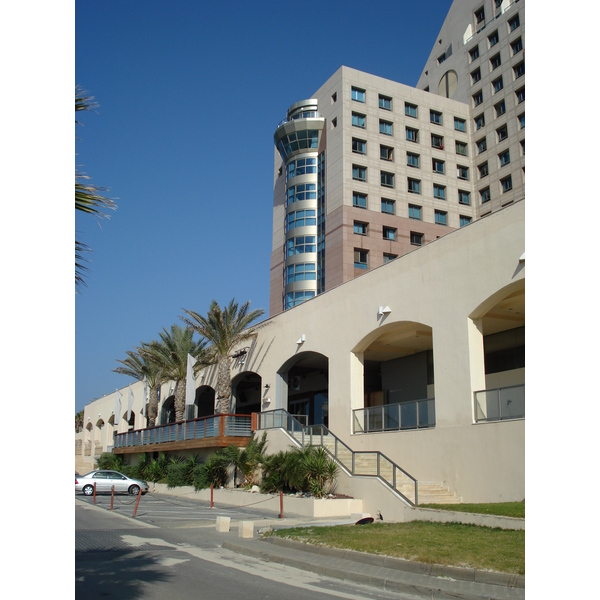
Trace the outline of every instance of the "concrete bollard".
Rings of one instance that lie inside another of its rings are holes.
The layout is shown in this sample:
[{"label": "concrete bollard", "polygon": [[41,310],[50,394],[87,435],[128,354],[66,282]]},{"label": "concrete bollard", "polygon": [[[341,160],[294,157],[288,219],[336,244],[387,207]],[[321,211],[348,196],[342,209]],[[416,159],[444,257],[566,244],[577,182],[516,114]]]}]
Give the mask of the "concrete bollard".
[{"label": "concrete bollard", "polygon": [[229,532],[230,528],[230,517],[225,517],[219,516],[216,520],[216,528],[217,532],[225,533]]},{"label": "concrete bollard", "polygon": [[239,538],[254,538],[254,525],[252,521],[239,521]]}]

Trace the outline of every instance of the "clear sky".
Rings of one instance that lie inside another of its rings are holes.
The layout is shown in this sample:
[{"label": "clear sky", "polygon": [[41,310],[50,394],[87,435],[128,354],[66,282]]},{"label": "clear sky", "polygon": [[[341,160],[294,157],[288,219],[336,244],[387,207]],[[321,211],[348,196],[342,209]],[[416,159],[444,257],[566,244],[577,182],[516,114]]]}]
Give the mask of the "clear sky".
[{"label": "clear sky", "polygon": [[76,164],[119,205],[109,218],[99,222],[85,214],[76,216],[77,237],[92,248],[86,281],[75,301],[76,409],[129,383],[129,378],[112,372],[127,350],[158,337],[160,330],[180,321],[183,308],[205,313],[212,298],[222,304],[234,297],[268,313],[270,256],[272,241],[273,132],[291,104],[311,95],[342,65],[415,86],[452,0],[358,2],[350,1],[287,3],[267,1],[216,2],[113,0],[94,2],[77,0],[75,15],[75,83],[94,97],[99,106],[94,112],[78,113]]}]

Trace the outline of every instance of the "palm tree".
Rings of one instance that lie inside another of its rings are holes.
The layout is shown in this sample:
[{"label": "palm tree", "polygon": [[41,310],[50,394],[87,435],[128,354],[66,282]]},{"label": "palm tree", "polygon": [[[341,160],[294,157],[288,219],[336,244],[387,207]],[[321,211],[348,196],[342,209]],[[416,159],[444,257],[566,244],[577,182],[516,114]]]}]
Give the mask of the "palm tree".
[{"label": "palm tree", "polygon": [[[158,392],[163,379],[159,365],[152,361],[149,352],[147,351],[148,345],[142,342],[141,346],[132,351],[126,351],[127,358],[123,360],[117,360],[122,366],[116,368],[114,371],[131,377],[141,382],[145,376],[149,390],[149,398],[147,410],[147,415],[148,427],[153,427],[156,422],[156,418],[158,410]],[[146,400],[144,397],[144,404]]]},{"label": "palm tree", "polygon": [[181,317],[185,324],[211,343],[208,349],[210,364],[217,364],[217,372],[216,409],[217,413],[226,413],[230,411],[231,388],[231,352],[238,344],[253,337],[257,329],[261,325],[249,327],[251,323],[264,314],[262,309],[249,310],[249,301],[240,306],[233,298],[228,305],[222,308],[213,299],[206,317],[193,311],[185,310],[187,317]]},{"label": "palm tree", "polygon": [[[106,189],[88,183],[89,176],[76,170],[75,177],[75,209],[94,216],[98,218],[110,218],[106,211],[107,209],[116,210],[116,203],[112,200],[107,198],[101,194]],[[85,284],[84,273],[88,268],[84,265],[85,259],[84,254],[90,251],[90,248],[76,239],[75,244],[75,281],[78,288]],[[97,105],[90,96],[76,87],[75,94],[75,111],[90,110],[94,109]]]},{"label": "palm tree", "polygon": [[152,342],[143,348],[149,361],[158,366],[163,376],[163,381],[175,380],[174,401],[176,421],[184,421],[187,367],[187,355],[190,354],[197,361],[194,366],[194,374],[207,365],[207,352],[205,348],[207,341],[201,338],[198,342],[193,340],[194,331],[188,327],[184,328],[174,324],[169,331],[165,328],[160,334],[160,342]]}]

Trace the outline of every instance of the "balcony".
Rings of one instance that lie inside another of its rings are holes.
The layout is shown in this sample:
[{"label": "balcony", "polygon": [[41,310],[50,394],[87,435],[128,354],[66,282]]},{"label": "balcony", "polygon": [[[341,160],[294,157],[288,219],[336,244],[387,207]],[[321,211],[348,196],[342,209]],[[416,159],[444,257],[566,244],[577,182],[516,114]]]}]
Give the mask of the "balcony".
[{"label": "balcony", "polygon": [[435,426],[435,398],[410,401],[394,404],[389,404],[368,408],[353,410],[353,434],[370,433],[430,428]]},{"label": "balcony", "polygon": [[525,384],[486,390],[482,390],[474,392],[474,414],[476,423],[491,422],[521,419],[525,419]]},{"label": "balcony", "polygon": [[206,448],[221,448],[233,445],[240,447],[246,446],[252,434],[252,415],[219,414],[192,420],[174,423],[138,430],[115,434],[113,453],[118,454],[138,453],[149,451],[175,451]]}]

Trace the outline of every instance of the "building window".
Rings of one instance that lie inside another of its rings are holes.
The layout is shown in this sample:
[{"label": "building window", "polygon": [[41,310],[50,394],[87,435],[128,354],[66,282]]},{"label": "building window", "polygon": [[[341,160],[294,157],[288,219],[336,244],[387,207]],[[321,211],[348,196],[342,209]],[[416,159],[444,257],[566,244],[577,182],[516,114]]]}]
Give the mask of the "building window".
[{"label": "building window", "polygon": [[487,150],[487,144],[486,139],[485,137],[476,142],[476,143],[478,154],[480,154]]},{"label": "building window", "polygon": [[352,168],[352,179],[355,180],[362,181],[366,181],[367,177],[367,171],[366,167],[361,166],[357,165],[353,165]]},{"label": "building window", "polygon": [[467,144],[463,142],[457,141],[455,143],[456,153],[463,156],[467,156],[468,153],[467,148]]},{"label": "building window", "polygon": [[386,263],[390,262],[396,258],[397,258],[398,255],[386,253],[383,253],[383,264],[388,264]]},{"label": "building window", "polygon": [[503,141],[503,140],[507,139],[508,135],[507,128],[506,124],[496,130],[498,141],[499,142]]},{"label": "building window", "polygon": [[311,174],[317,173],[316,158],[308,158],[304,159],[300,159],[293,161],[289,161],[287,168],[286,173],[287,181],[298,175]]},{"label": "building window", "polygon": [[509,176],[500,180],[501,185],[502,189],[502,193],[509,192],[512,188],[512,178],[509,174]]},{"label": "building window", "polygon": [[367,195],[356,192],[353,192],[353,206],[356,207],[366,209],[367,207]]},{"label": "building window", "polygon": [[444,53],[437,57],[437,59],[438,65],[442,64],[446,59],[446,53]]},{"label": "building window", "polygon": [[331,104],[334,104],[337,100],[337,92],[334,92],[331,96]]},{"label": "building window", "polygon": [[511,43],[511,51],[513,56],[517,54],[523,50],[523,46],[521,37],[518,38],[518,39]]},{"label": "building window", "polygon": [[365,102],[365,90],[352,86],[351,92],[352,100],[363,103]]},{"label": "building window", "polygon": [[285,298],[285,305],[284,309],[286,310],[300,304],[305,301],[316,296],[314,291],[301,291],[299,292],[294,292],[286,293]]},{"label": "building window", "polygon": [[393,133],[393,124],[390,122],[384,120],[380,120],[379,123],[379,132],[382,134],[391,136]]},{"label": "building window", "polygon": [[508,21],[509,29],[510,33],[516,29],[520,26],[520,22],[519,15],[518,13],[517,15]]},{"label": "building window", "polygon": [[388,187],[393,188],[394,186],[394,174],[392,173],[381,171],[380,178],[381,176],[381,185],[385,187]]},{"label": "building window", "polygon": [[418,107],[415,105],[409,103],[405,103],[405,115],[413,118],[417,118],[418,112]]},{"label": "building window", "polygon": [[423,244],[423,237],[424,237],[422,233],[412,232],[410,232],[410,241],[411,245],[415,245],[420,246]]},{"label": "building window", "polygon": [[517,104],[519,104],[525,101],[525,87],[521,88],[515,92],[516,100]]},{"label": "building window", "polygon": [[499,40],[498,32],[497,30],[488,36],[489,47],[491,48],[497,44]]},{"label": "building window", "polygon": [[473,106],[476,107],[482,103],[483,101],[483,97],[482,90],[480,90],[472,96],[473,102]]},{"label": "building window", "polygon": [[312,209],[302,210],[289,213],[286,218],[286,232],[296,228],[307,226],[316,226],[316,210]]},{"label": "building window", "polygon": [[454,130],[462,132],[466,132],[466,120],[461,118],[455,117],[454,118]]},{"label": "building window", "polygon": [[521,156],[525,156],[525,140],[521,140],[520,142]]},{"label": "building window", "polygon": [[381,201],[381,211],[382,213],[391,214],[395,214],[395,201],[393,200],[382,198]]},{"label": "building window", "polygon": [[458,192],[458,200],[460,204],[466,205],[470,205],[470,194],[468,191],[460,190]]},{"label": "building window", "polygon": [[466,225],[470,224],[472,219],[468,216],[460,215],[459,217],[459,221],[460,227],[466,226]]},{"label": "building window", "polygon": [[408,178],[407,183],[407,188],[409,193],[418,194],[422,193],[421,192],[420,184],[420,180],[412,179],[413,178]]},{"label": "building window", "polygon": [[503,100],[495,105],[494,104],[495,115],[497,119],[499,117],[506,113],[505,101]]},{"label": "building window", "polygon": [[361,269],[368,269],[368,251],[360,249],[354,249],[354,267]]},{"label": "building window", "polygon": [[434,172],[440,174],[444,174],[445,168],[445,166],[444,161],[439,160],[434,158],[433,160],[432,158],[432,168]]},{"label": "building window", "polygon": [[409,128],[411,127],[406,127],[406,140],[410,142],[417,143],[418,143],[418,141],[419,135],[418,137],[419,132],[417,129]]},{"label": "building window", "polygon": [[380,145],[380,157],[382,160],[389,161],[393,161],[393,147],[383,146],[385,145]]},{"label": "building window", "polygon": [[384,226],[383,229],[383,239],[394,241],[396,240],[397,229],[395,228],[388,227]]},{"label": "building window", "polygon": [[457,167],[457,175],[458,179],[464,180],[468,180],[469,178],[469,171],[468,167],[467,167],[459,165]]},{"label": "building window", "polygon": [[298,236],[300,237],[291,238],[286,241],[285,254],[286,259],[292,256],[299,254],[314,253],[317,251],[316,244],[316,236]]},{"label": "building window", "polygon": [[358,113],[353,112],[352,115],[352,125],[356,127],[365,128],[366,126],[366,116]]},{"label": "building window", "polygon": [[480,68],[478,67],[470,74],[471,76],[471,84],[473,85],[480,81],[481,79],[481,75]]},{"label": "building window", "polygon": [[503,89],[503,79],[501,75],[499,78],[498,78],[492,82],[493,91],[494,95]]},{"label": "building window", "polygon": [[490,59],[490,68],[492,71],[501,66],[501,62],[500,53],[499,53],[495,55]]},{"label": "building window", "polygon": [[488,165],[488,164],[489,163],[485,162],[480,165],[478,165],[479,177],[479,178],[483,178],[489,174]]},{"label": "building window", "polygon": [[513,67],[514,76],[515,80],[521,77],[525,74],[525,66],[524,61]]},{"label": "building window", "polygon": [[288,206],[293,203],[298,201],[311,200],[317,200],[317,195],[316,184],[300,184],[295,186],[290,186],[287,191],[287,204]]},{"label": "building window", "polygon": [[510,155],[509,150],[506,150],[498,155],[500,166],[501,167],[502,167],[510,163]]},{"label": "building window", "polygon": [[360,235],[366,236],[368,231],[368,224],[364,222],[354,221],[354,233]]},{"label": "building window", "polygon": [[305,281],[316,280],[316,263],[299,263],[297,264],[286,267],[285,272],[285,285],[299,281]]},{"label": "building window", "polygon": [[408,207],[408,212],[409,218],[411,218],[417,220],[421,220],[422,218],[422,207],[417,205],[409,204]]},{"label": "building window", "polygon": [[392,98],[379,94],[379,108],[381,108],[385,110],[392,110]]},{"label": "building window", "polygon": [[416,154],[407,152],[407,166],[409,166],[415,168],[419,168],[420,164],[420,156]]},{"label": "building window", "polygon": [[480,196],[481,202],[482,204],[488,202],[491,198],[490,191],[489,187],[487,187],[481,190],[480,191]]},{"label": "building window", "polygon": [[359,139],[355,138],[352,138],[352,152],[364,155],[366,154],[366,141],[364,140]]},{"label": "building window", "polygon": [[525,113],[522,113],[522,114],[518,116],[518,120],[520,129],[524,129],[525,127]]},{"label": "building window", "polygon": [[485,122],[484,113],[483,113],[478,116],[474,118],[475,128],[477,131],[485,126]]},{"label": "building window", "polygon": [[469,57],[471,63],[475,60],[479,58],[479,49],[477,44],[476,46],[469,50]]},{"label": "building window", "polygon": [[443,211],[435,210],[434,213],[435,223],[441,225],[447,225],[447,212]]},{"label": "building window", "polygon": [[443,141],[443,137],[438,135],[432,134],[431,137],[431,145],[433,148],[442,149],[444,148]]},{"label": "building window", "polygon": [[434,110],[430,110],[430,122],[434,124],[441,125],[442,125],[442,113]]},{"label": "building window", "polygon": [[434,184],[433,187],[433,194],[435,198],[441,200],[445,200],[445,193],[446,189],[445,186],[440,185],[438,184]]},{"label": "building window", "polygon": [[474,12],[475,21],[477,25],[481,25],[479,24],[485,23],[485,15],[484,8],[482,7],[480,8]]}]

